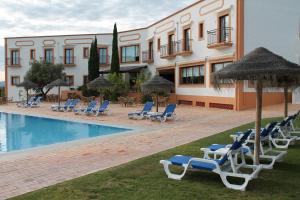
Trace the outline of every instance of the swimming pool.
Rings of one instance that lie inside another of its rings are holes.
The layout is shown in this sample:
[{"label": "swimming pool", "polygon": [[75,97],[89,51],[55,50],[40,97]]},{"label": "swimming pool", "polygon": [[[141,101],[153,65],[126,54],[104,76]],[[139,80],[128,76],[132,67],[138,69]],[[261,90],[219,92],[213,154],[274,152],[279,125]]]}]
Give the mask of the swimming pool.
[{"label": "swimming pool", "polygon": [[37,147],[59,143],[83,139],[86,138],[92,138],[100,136],[109,135],[123,132],[132,130],[131,129],[121,128],[94,124],[84,123],[40,117],[16,114],[2,113],[0,111],[0,153],[8,152],[27,149]]}]

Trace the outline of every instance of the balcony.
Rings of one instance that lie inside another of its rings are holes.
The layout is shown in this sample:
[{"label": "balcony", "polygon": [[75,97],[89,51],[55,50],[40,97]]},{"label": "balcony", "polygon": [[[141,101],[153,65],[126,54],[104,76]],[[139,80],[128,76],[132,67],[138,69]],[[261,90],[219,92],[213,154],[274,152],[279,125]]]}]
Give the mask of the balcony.
[{"label": "balcony", "polygon": [[207,47],[210,48],[224,48],[231,47],[233,44],[231,40],[231,33],[233,29],[232,27],[224,27],[224,28],[212,30],[211,31],[207,31],[208,37],[207,36],[208,43]]},{"label": "balcony", "polygon": [[17,58],[7,58],[6,61],[8,67],[21,67],[21,58],[19,57],[15,57]]},{"label": "balcony", "polygon": [[171,42],[171,43],[164,45],[161,46],[160,51],[160,57],[163,58],[170,59],[174,59],[176,57],[177,49],[177,42]]},{"label": "balcony", "polygon": [[60,59],[60,64],[61,62],[64,66],[68,67],[72,67],[76,66],[76,57],[74,56],[70,56],[64,57],[66,56],[61,56]]},{"label": "balcony", "polygon": [[54,64],[56,59],[56,58],[52,56],[53,57],[46,57],[46,58],[44,57],[40,57],[40,62],[46,64]]},{"label": "balcony", "polygon": [[143,63],[147,63],[150,64],[154,62],[153,54],[153,50],[150,51],[150,50],[146,51],[143,51],[142,54],[142,61]]},{"label": "balcony", "polygon": [[192,48],[192,39],[188,39],[190,40],[181,40],[174,42],[161,46],[160,52],[160,56],[161,58],[172,59],[176,57],[177,55],[184,56],[188,56],[192,54],[193,53]]},{"label": "balcony", "polygon": [[103,67],[104,66],[109,66],[111,62],[111,57],[108,55],[100,55],[99,58],[99,65]]},{"label": "balcony", "polygon": [[183,40],[177,41],[177,42],[176,46],[177,44],[176,52],[177,50],[177,55],[184,56],[188,56],[192,54],[193,53],[192,48],[192,39],[188,39],[190,40]]}]

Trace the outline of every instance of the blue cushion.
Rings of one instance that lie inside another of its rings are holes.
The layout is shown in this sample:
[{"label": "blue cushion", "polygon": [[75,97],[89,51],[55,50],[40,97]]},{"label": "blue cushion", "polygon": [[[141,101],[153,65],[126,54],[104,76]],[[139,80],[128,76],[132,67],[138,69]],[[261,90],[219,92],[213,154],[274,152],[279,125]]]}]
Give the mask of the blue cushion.
[{"label": "blue cushion", "polygon": [[[191,164],[192,167],[198,169],[208,170],[211,171],[215,169],[217,167],[213,164],[200,161],[192,161]],[[174,156],[168,160],[174,165],[182,166],[184,164],[188,164],[189,160],[193,158],[194,157],[188,156]],[[217,162],[220,160],[216,160]]]},{"label": "blue cushion", "polygon": [[180,166],[184,164],[187,164],[192,157],[190,156],[180,156],[176,155],[178,156],[174,156],[169,159],[170,162],[174,165],[180,165]]},{"label": "blue cushion", "polygon": [[215,151],[219,149],[224,148],[227,146],[223,144],[214,144],[208,147],[211,151]]}]

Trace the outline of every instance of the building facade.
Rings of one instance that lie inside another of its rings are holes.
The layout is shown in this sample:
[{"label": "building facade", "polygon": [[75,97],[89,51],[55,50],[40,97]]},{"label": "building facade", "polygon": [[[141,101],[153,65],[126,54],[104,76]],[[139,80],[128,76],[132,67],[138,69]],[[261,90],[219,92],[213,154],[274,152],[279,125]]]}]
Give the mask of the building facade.
[{"label": "building facade", "polygon": [[[119,46],[121,69],[126,75],[130,82],[134,82],[136,75],[141,69],[146,68],[153,74],[158,74],[175,83],[174,94],[177,103],[203,107],[209,107],[238,110],[248,109],[255,106],[255,94],[253,83],[245,81],[232,85],[225,85],[219,90],[215,90],[211,82],[210,75],[230,63],[240,58],[245,54],[258,47],[263,46],[277,53],[294,62],[299,62],[300,48],[299,17],[300,0],[286,0],[283,5],[282,0],[201,0],[145,28],[119,32]],[[100,60],[99,73],[106,73],[110,67],[110,58],[112,50],[112,34],[97,34],[65,35],[5,38],[5,64],[7,96],[18,101],[19,89],[15,85],[23,80],[26,73],[30,67],[30,63],[35,60],[40,60],[46,62],[60,63],[64,64],[67,80],[71,86],[75,88],[84,84],[87,80],[89,51],[90,45],[95,36],[98,40],[99,56]],[[264,95],[264,104],[269,105],[283,102],[283,92],[279,89],[267,89]]]}]

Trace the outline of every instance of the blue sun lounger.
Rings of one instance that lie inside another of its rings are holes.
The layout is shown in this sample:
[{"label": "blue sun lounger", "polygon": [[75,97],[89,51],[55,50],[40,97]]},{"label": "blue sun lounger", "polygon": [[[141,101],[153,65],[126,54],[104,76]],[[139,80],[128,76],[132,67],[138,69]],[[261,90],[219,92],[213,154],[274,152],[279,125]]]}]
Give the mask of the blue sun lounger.
[{"label": "blue sun lounger", "polygon": [[150,112],[151,112],[152,108],[154,104],[153,102],[146,102],[146,104],[145,104],[143,109],[142,110],[129,113],[128,114],[128,118],[131,119],[144,119],[146,115]]},{"label": "blue sun lounger", "polygon": [[64,109],[63,111],[73,111],[80,101],[80,99],[73,99],[69,105],[65,108]]},{"label": "blue sun lounger", "polygon": [[39,107],[39,106],[41,102],[42,98],[43,97],[39,96],[36,98],[31,102],[28,103],[28,105],[27,103],[25,107],[34,108],[35,107]]},{"label": "blue sun lounger", "polygon": [[108,109],[110,102],[107,100],[105,100],[99,107],[99,109],[95,110],[92,111],[95,113],[95,116],[100,116],[98,115],[103,114],[107,112],[108,110]]},{"label": "blue sun lounger", "polygon": [[[286,151],[276,150],[272,148],[272,144],[269,138],[270,133],[272,135],[277,122],[269,123],[266,127],[261,129],[260,137],[261,141],[260,146],[260,161],[264,161],[264,165],[263,163],[262,166],[264,169],[272,169],[275,163],[280,161],[284,158],[282,157],[287,153]],[[244,141],[243,147],[242,148],[246,156],[250,157],[254,162],[254,153],[255,134],[254,130],[250,130],[249,129],[250,133],[249,135],[245,135],[245,133],[243,133],[239,132],[231,136],[234,140],[238,140],[237,139],[242,137]],[[205,152],[208,151],[216,152],[223,151],[227,148],[231,146],[230,145],[218,144],[213,144],[207,148],[203,148],[200,150],[204,151],[204,152],[205,156],[203,157],[209,158],[209,157]]]},{"label": "blue sun lounger", "polygon": [[[219,159],[202,158],[198,158],[190,156],[176,155],[167,160],[161,160],[160,163],[164,165],[164,170],[168,177],[169,178],[177,180],[181,180],[185,175],[188,170],[201,170],[213,172],[219,175],[224,185],[228,188],[238,190],[245,191],[246,188],[250,180],[257,178],[258,173],[261,171],[262,167],[261,165],[252,165],[246,164],[244,153],[242,146],[243,140],[239,141],[235,141],[226,151],[221,153]],[[170,171],[170,165],[177,166],[184,168],[182,174],[176,174]],[[229,183],[228,177],[233,177],[238,178],[244,180],[242,184]],[[251,169],[252,172],[247,173],[243,173],[239,170],[243,168]],[[240,157],[241,160],[239,164],[236,157]],[[251,134],[248,131],[247,134]]]},{"label": "blue sun lounger", "polygon": [[168,104],[164,112],[162,113],[157,113],[153,115],[150,116],[150,119],[153,121],[158,120],[156,121],[164,122],[168,119],[173,119],[175,118],[175,114],[176,104]]},{"label": "blue sun lounger", "polygon": [[23,101],[19,103],[17,103],[17,106],[20,107],[28,107],[28,105],[30,105],[35,101],[36,97],[37,96],[34,96],[30,97],[31,98],[27,101]]},{"label": "blue sun lounger", "polygon": [[60,106],[58,104],[56,105],[52,105],[51,107],[52,111],[60,111],[61,109],[66,110],[73,100],[74,99],[67,99],[67,101],[65,102],[66,103]]},{"label": "blue sun lounger", "polygon": [[93,111],[95,108],[97,104],[97,102],[95,101],[91,101],[86,108],[76,109],[74,109],[75,114],[84,114],[89,115],[93,113]]}]

